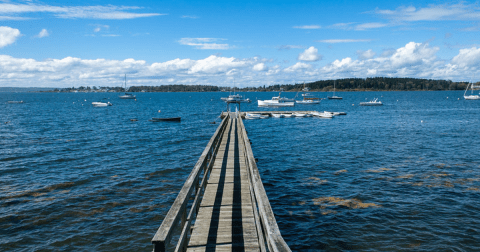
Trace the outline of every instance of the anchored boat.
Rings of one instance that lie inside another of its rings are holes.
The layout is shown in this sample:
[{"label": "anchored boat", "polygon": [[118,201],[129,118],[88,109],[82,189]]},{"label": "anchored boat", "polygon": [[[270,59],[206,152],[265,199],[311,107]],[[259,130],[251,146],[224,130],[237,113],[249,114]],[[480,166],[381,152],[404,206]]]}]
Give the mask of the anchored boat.
[{"label": "anchored boat", "polygon": [[[473,84],[474,83],[469,83],[467,86],[467,87],[464,93],[464,99],[467,100],[480,100],[480,96],[478,95],[473,95],[473,90],[474,88],[478,88],[480,87]],[[470,86],[471,91],[471,95],[466,95],[466,94],[468,90]]]},{"label": "anchored boat", "polygon": [[[119,96],[119,98],[124,99],[136,99],[136,96],[132,94],[128,93],[123,94],[125,95]],[[126,77],[126,73],[125,76],[125,91],[127,90]]]}]

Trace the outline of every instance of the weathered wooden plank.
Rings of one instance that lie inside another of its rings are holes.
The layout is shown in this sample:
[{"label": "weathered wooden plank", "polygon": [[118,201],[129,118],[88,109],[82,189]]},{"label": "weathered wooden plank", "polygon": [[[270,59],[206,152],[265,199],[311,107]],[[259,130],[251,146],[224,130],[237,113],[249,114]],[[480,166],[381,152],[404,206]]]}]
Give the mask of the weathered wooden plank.
[{"label": "weathered wooden plank", "polygon": [[204,251],[208,248],[214,248],[220,250],[231,251],[236,248],[245,248],[245,251],[259,251],[258,237],[255,222],[250,193],[250,188],[246,166],[246,161],[244,153],[244,146],[241,141],[238,120],[232,120],[231,125],[232,131],[225,132],[214,163],[208,182],[193,229],[192,234],[190,238],[188,251]]},{"label": "weathered wooden plank", "polygon": [[221,136],[226,128],[227,124],[231,122],[230,118],[226,117],[213,135],[193,169],[176,198],[173,204],[153,238],[152,243],[155,251],[165,251],[167,245],[173,233],[175,226],[183,212],[185,211],[186,205],[194,188],[194,183],[205,165],[207,156]]}]

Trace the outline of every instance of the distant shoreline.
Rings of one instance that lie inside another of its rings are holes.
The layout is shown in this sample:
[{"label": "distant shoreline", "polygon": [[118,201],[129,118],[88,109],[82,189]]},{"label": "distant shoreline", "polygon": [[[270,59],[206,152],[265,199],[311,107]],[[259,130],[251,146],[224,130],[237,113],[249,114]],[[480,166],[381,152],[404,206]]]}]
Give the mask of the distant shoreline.
[{"label": "distant shoreline", "polygon": [[280,92],[299,92],[306,88],[308,92],[332,92],[335,86],[335,91],[340,92],[356,92],[379,91],[432,91],[465,90],[468,84],[467,82],[454,82],[447,80],[435,80],[425,79],[376,77],[363,79],[357,78],[352,78],[333,80],[324,80],[307,83],[283,84],[277,84],[268,86],[250,87],[241,88],[201,85],[186,85],[182,84],[155,86],[131,86],[126,90],[121,87],[96,87],[84,86],[68,88],[20,88],[10,87],[0,88],[0,92],[50,92],[73,93],[81,92],[82,93],[110,93],[133,92],[137,93],[144,92]]}]

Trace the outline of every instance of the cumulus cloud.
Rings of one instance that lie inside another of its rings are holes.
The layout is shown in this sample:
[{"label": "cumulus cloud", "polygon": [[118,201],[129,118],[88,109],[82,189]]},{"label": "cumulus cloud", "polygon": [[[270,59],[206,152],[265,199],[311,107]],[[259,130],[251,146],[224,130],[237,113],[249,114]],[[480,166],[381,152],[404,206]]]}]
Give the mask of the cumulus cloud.
[{"label": "cumulus cloud", "polygon": [[457,65],[461,67],[480,65],[480,48],[472,47],[473,48],[461,49],[460,48],[459,54],[455,56],[452,60],[452,64]]},{"label": "cumulus cloud", "polygon": [[292,28],[299,29],[321,29],[321,26],[317,25],[304,25],[302,26],[295,26]]},{"label": "cumulus cloud", "polygon": [[318,49],[312,46],[311,46],[303,52],[299,54],[298,59],[298,60],[305,61],[317,61],[321,59],[322,57],[322,56],[318,54]]},{"label": "cumulus cloud", "polygon": [[275,63],[267,59],[255,57],[242,59],[233,57],[224,57],[212,55],[202,59],[177,59],[149,64],[143,60],[130,59],[120,60],[96,59],[82,59],[74,57],[68,57],[61,59],[49,59],[41,61],[24,58],[16,58],[6,55],[0,55],[0,86],[36,86],[40,84],[47,87],[67,87],[83,85],[112,86],[119,84],[124,73],[130,75],[130,85],[196,84],[207,85],[230,85],[232,76],[234,76],[238,87],[268,85],[283,83],[287,79],[301,79],[307,81],[335,78],[349,78],[354,77],[363,78],[369,76],[402,77],[437,79],[449,79],[455,81],[465,80],[465,76],[480,75],[480,47],[461,48],[457,55],[450,60],[446,61],[437,57],[440,48],[424,43],[410,42],[399,48],[394,49],[390,52],[378,55],[370,50],[356,52],[362,56],[355,60],[350,57],[335,60],[322,66],[317,66],[302,62],[298,62],[292,65],[269,65]]},{"label": "cumulus cloud", "polygon": [[192,46],[196,48],[196,49],[207,50],[226,50],[231,48],[232,47],[228,45],[230,44],[218,44],[214,42],[218,41],[225,40],[227,39],[215,38],[183,38],[179,40],[179,44],[185,45]]},{"label": "cumulus cloud", "polygon": [[297,63],[291,66],[284,69],[285,72],[293,72],[301,70],[308,69],[312,67],[310,64],[308,64],[301,62],[297,62]]},{"label": "cumulus cloud", "polygon": [[56,6],[40,4],[34,4],[30,3],[26,4],[8,3],[0,3],[0,13],[3,17],[20,18],[16,15],[31,13],[50,13],[59,18],[73,18],[96,19],[128,19],[157,16],[166,14],[154,13],[142,13],[132,12],[143,8],[136,6],[116,6],[112,5],[102,6]]},{"label": "cumulus cloud", "polygon": [[388,10],[376,9],[374,13],[378,14],[388,19],[399,21],[434,21],[457,20],[469,20],[476,21],[480,20],[480,12],[478,8],[475,4],[466,4],[461,3],[457,4],[429,5],[428,7],[422,8],[417,9],[416,7],[412,6],[405,7],[405,6],[400,7],[394,10]]},{"label": "cumulus cloud", "polygon": [[0,26],[0,48],[2,48],[13,43],[17,40],[17,38],[21,36],[21,34],[19,30],[17,29],[5,26]]},{"label": "cumulus cloud", "polygon": [[253,68],[254,71],[263,71],[267,70],[267,68],[265,64],[266,63],[259,63],[253,66]]},{"label": "cumulus cloud", "polygon": [[41,38],[46,37],[50,35],[47,29],[43,29],[34,37]]},{"label": "cumulus cloud", "polygon": [[361,50],[357,50],[356,54],[357,54],[359,59],[362,60],[374,58],[373,57],[377,54],[370,49],[366,51]]}]

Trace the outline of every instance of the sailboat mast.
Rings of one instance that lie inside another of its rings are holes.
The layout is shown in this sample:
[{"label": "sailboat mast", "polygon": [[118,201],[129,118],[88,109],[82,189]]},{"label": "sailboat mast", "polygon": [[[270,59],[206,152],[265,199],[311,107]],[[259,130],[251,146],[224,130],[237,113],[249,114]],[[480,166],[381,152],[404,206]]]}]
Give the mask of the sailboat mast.
[{"label": "sailboat mast", "polygon": [[333,96],[335,96],[335,92],[336,80],[334,80],[334,87]]}]

